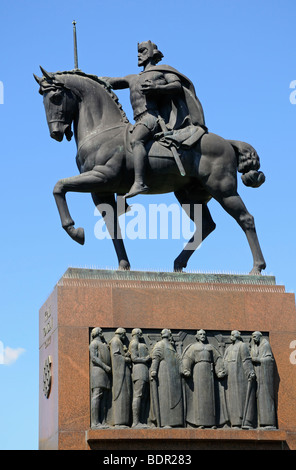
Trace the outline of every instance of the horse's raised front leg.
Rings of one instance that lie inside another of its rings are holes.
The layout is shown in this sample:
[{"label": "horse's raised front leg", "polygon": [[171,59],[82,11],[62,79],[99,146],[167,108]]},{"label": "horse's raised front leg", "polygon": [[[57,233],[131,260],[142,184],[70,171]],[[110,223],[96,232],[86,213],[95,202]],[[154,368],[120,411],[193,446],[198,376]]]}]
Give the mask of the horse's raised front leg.
[{"label": "horse's raised front leg", "polygon": [[102,185],[106,182],[106,176],[101,172],[93,169],[92,171],[86,172],[79,175],[59,180],[55,186],[53,192],[54,196],[60,216],[62,226],[71,238],[80,244],[84,245],[84,228],[74,228],[74,222],[69,211],[66,199],[66,192],[78,192],[91,193],[99,190]]},{"label": "horse's raised front leg", "polygon": [[[112,239],[116,253],[117,254],[119,270],[130,270],[130,265],[122,238],[121,232],[118,220],[119,213],[118,206],[116,203],[115,198],[113,194],[108,196],[102,196],[97,193],[92,193],[92,197],[95,204],[97,208],[100,212],[104,220],[109,233]],[[123,207],[123,213],[125,210],[125,200],[122,201]]]},{"label": "horse's raised front leg", "polygon": [[181,190],[175,193],[175,195],[185,211],[187,215],[196,225],[201,223],[201,236],[197,237],[197,227],[193,236],[189,241],[183,250],[174,261],[174,272],[182,272],[183,268],[186,268],[188,262],[190,258],[195,251],[200,245],[203,240],[215,229],[216,225],[212,218],[209,210],[207,204],[202,204],[201,211],[202,209],[202,214],[201,220],[195,220],[196,214],[195,205],[194,200],[196,199],[193,194]]}]

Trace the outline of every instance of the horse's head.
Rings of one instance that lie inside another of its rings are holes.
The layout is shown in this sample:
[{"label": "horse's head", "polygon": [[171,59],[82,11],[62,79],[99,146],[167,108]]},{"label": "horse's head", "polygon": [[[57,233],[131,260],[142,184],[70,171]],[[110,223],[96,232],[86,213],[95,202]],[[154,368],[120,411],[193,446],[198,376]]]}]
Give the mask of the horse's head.
[{"label": "horse's head", "polygon": [[40,86],[39,91],[43,98],[47,121],[51,137],[59,142],[63,140],[64,134],[69,142],[71,140],[73,133],[71,130],[71,125],[77,110],[77,97],[65,84],[61,79],[61,75],[46,72],[43,68],[40,67],[43,74],[44,75],[40,78],[34,75],[35,79]]}]

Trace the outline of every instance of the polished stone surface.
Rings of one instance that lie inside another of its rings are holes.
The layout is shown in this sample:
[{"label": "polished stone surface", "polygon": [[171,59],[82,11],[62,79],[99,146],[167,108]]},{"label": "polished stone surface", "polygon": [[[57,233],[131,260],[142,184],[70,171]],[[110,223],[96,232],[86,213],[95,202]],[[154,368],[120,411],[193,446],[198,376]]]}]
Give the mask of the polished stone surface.
[{"label": "polished stone surface", "polygon": [[[229,332],[235,328],[243,332],[261,331],[268,333],[276,364],[276,390],[278,425],[279,431],[268,432],[278,444],[283,438],[280,432],[286,432],[290,448],[295,448],[296,422],[296,402],[295,393],[296,385],[295,366],[290,360],[291,344],[296,338],[295,294],[285,292],[285,287],[276,284],[274,279],[266,284],[259,283],[268,279],[264,275],[256,284],[252,283],[253,277],[244,277],[244,283],[239,282],[243,278],[223,277],[228,282],[218,282],[212,274],[209,282],[193,281],[195,274],[165,273],[141,273],[80,269],[70,268],[59,281],[40,310],[40,375],[42,379],[43,365],[48,356],[52,356],[52,387],[48,398],[44,397],[42,380],[40,380],[40,448],[62,449],[85,448],[85,434],[90,428],[89,365],[89,348],[90,329],[96,326],[113,330],[121,326],[127,329],[136,328],[163,328],[196,330],[201,329]],[[186,436],[190,436],[190,446],[210,448],[218,438],[226,449],[230,442],[241,448],[251,445],[265,442],[262,431],[239,431],[226,434],[230,439],[221,438],[223,430],[198,430],[187,429],[182,429],[184,446],[189,444]],[[113,437],[106,440],[105,445],[112,449],[120,434],[119,430],[109,429],[107,435]],[[161,429],[162,435],[167,445],[166,437],[172,431]],[[95,445],[93,438],[99,434],[89,434],[92,449]],[[129,434],[127,440],[132,448],[134,442],[129,439],[134,434]],[[209,436],[201,444],[202,436]],[[196,437],[192,443],[193,433]],[[141,435],[149,430],[141,431]],[[275,436],[281,436],[278,441]]]}]

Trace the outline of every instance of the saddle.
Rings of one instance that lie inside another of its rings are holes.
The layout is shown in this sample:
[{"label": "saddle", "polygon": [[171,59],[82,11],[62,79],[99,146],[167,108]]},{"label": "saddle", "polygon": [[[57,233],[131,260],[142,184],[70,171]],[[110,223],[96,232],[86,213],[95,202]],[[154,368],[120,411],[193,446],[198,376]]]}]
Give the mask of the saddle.
[{"label": "saddle", "polygon": [[[191,149],[201,138],[207,131],[206,126],[198,125],[188,125],[180,129],[177,129],[166,132],[160,132],[154,135],[154,138],[149,141],[146,146],[148,157],[161,157],[174,158],[172,151],[172,146],[181,151]],[[133,128],[133,124],[129,123],[126,134],[126,151],[132,154],[131,141],[131,136]]]}]

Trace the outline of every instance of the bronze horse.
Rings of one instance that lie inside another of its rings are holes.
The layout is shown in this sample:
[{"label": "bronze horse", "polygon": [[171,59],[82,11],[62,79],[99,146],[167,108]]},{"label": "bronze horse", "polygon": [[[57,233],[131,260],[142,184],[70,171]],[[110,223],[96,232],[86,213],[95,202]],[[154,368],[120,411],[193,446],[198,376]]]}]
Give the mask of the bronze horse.
[{"label": "bronze horse", "polygon": [[[65,72],[48,73],[41,68],[43,74],[41,78],[33,75],[40,86],[39,91],[43,96],[47,120],[51,137],[60,142],[65,136],[69,141],[73,135],[71,130],[72,122],[77,148],[76,163],[81,174],[59,180],[55,186],[53,192],[63,227],[74,241],[84,244],[84,228],[75,228],[66,201],[66,194],[68,191],[90,193],[96,206],[108,204],[113,208],[113,215],[111,219],[102,211],[108,229],[112,237],[120,269],[129,270],[130,265],[121,235],[118,220],[119,215],[115,197],[127,193],[133,182],[133,162],[128,143],[129,130],[131,126],[116,96],[102,79],[77,70]],[[161,194],[173,192],[181,205],[186,204],[190,209],[187,213],[193,221],[194,204],[202,204],[202,241],[216,228],[207,205],[212,197],[233,217],[245,232],[253,257],[253,267],[250,274],[259,274],[266,267],[257,236],[253,217],[247,210],[237,191],[237,171],[243,172],[242,179],[247,186],[259,187],[265,180],[264,173],[257,171],[260,165],[257,153],[249,144],[228,140],[207,131],[193,148],[182,152],[181,156],[186,175],[182,176],[169,150],[156,141],[148,144],[149,162],[147,166],[147,183],[150,189],[149,194]],[[180,271],[187,266],[187,262],[197,247],[193,236],[189,243],[174,261],[174,271]]]}]

